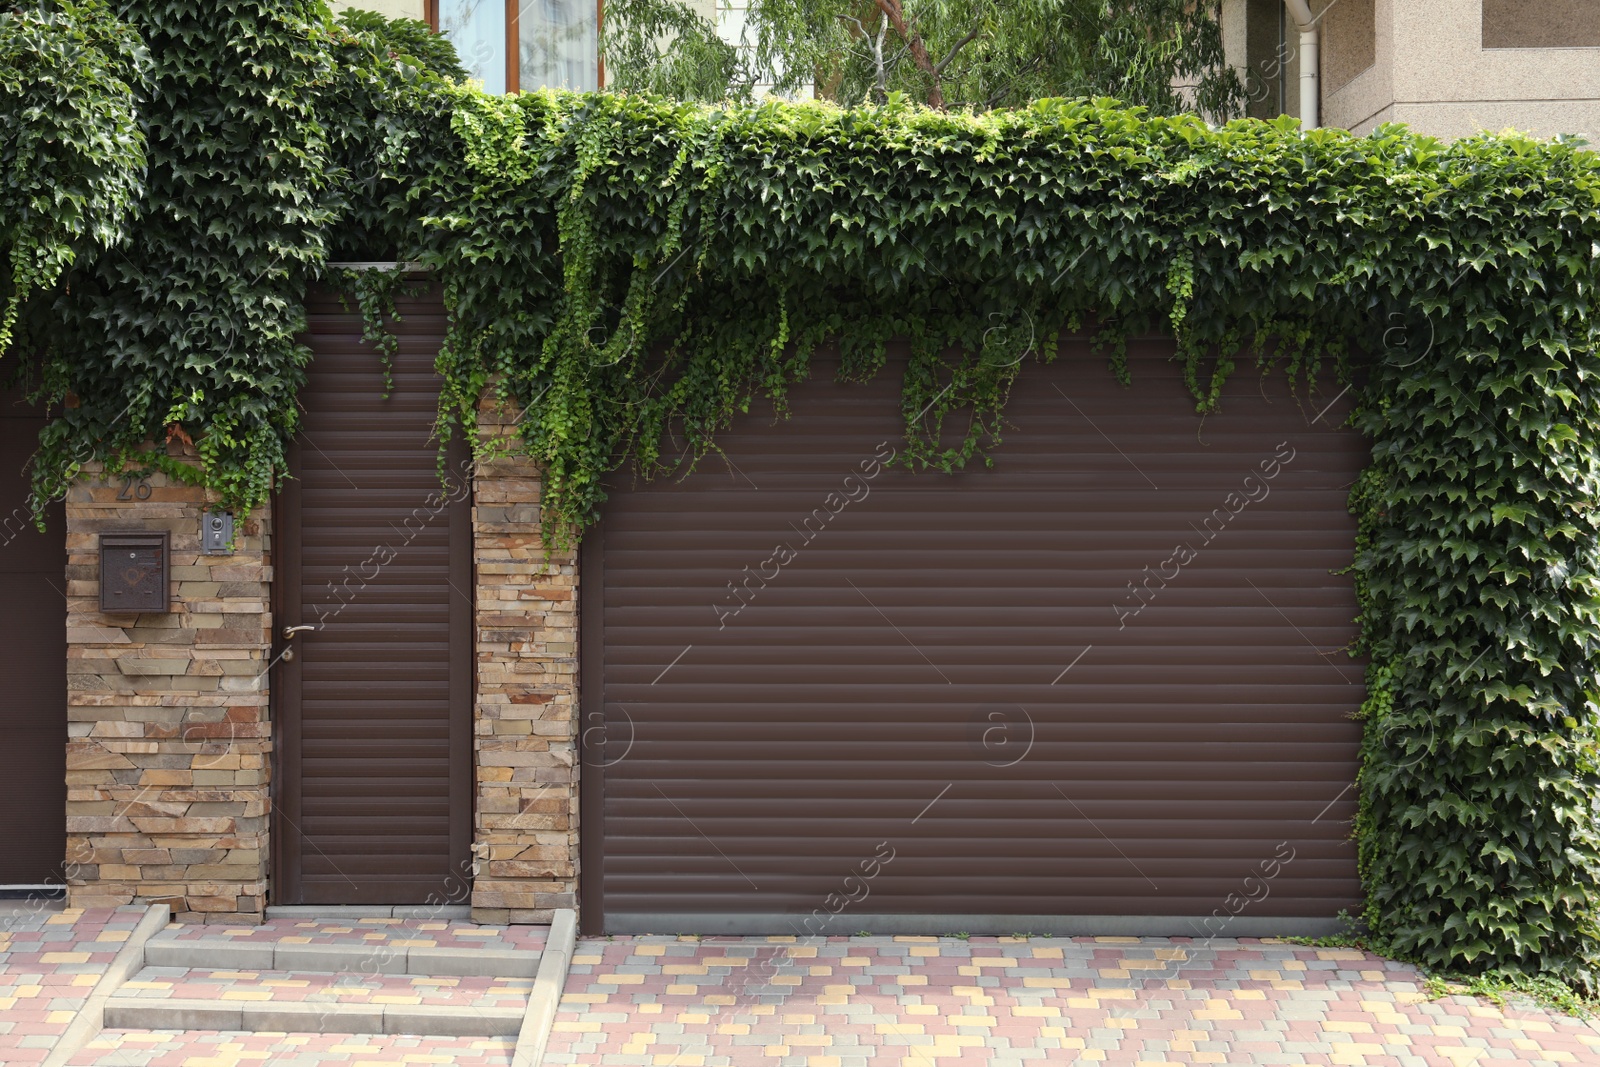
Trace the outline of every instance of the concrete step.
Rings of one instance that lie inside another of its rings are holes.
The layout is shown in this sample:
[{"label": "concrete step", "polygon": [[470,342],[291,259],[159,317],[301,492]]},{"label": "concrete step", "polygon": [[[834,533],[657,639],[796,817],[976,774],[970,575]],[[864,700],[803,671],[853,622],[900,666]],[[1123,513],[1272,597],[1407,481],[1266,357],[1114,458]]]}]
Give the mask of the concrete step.
[{"label": "concrete step", "polygon": [[345,922],[321,920],[271,920],[257,927],[172,926],[151,938],[145,947],[144,963],[155,967],[334,972],[372,975],[533,978],[537,972],[547,930],[538,927],[488,928],[460,922],[404,920],[369,916]]},{"label": "concrete step", "polygon": [[104,1026],[120,1030],[184,1030],[503,1037],[516,1035],[522,1026],[533,981],[529,978],[472,976],[455,977],[299,970],[248,970],[148,965],[109,997],[104,1010]]}]

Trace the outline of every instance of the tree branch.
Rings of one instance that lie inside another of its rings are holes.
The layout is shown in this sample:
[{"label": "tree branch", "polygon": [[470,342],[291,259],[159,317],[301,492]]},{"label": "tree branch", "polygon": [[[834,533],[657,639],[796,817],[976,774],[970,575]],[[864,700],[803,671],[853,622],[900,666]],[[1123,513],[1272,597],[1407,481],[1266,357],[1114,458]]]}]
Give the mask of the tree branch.
[{"label": "tree branch", "polygon": [[932,80],[927,103],[940,111],[945,109],[941,85],[940,71],[936,69],[919,34],[907,25],[899,0],[875,0],[876,6],[880,9],[899,35],[905,40],[918,67],[928,74]]},{"label": "tree branch", "polygon": [[934,73],[941,76],[950,63],[961,49],[979,36],[980,28],[974,26],[966,35],[956,42],[942,60],[935,65]]}]

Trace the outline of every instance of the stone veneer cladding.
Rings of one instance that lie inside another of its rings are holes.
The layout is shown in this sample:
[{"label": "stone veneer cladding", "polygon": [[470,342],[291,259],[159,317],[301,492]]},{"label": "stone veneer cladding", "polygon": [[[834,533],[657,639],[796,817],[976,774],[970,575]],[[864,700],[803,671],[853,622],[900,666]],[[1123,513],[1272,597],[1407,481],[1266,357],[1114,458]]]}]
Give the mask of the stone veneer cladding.
[{"label": "stone veneer cladding", "polygon": [[[149,476],[147,500],[117,478],[106,484],[93,470],[67,494],[66,511],[68,628],[67,876],[70,907],[167,902],[178,920],[259,920],[265,903],[271,737],[264,672],[270,650],[270,507],[259,508],[238,531],[234,555],[201,556],[199,538],[205,492],[158,474]],[[172,612],[114,616],[98,610],[98,533],[169,530]]]},{"label": "stone veneer cladding", "polygon": [[[476,665],[475,776],[476,780],[475,849],[478,866],[472,901],[474,918],[481,922],[547,922],[556,908],[575,908],[578,859],[577,678],[577,578],[574,551],[546,553],[539,527],[540,471],[530,460],[513,457],[481,462],[476,469],[474,516],[476,575]],[[484,438],[506,441],[514,434],[514,414],[491,402],[481,409],[479,429]]]}]

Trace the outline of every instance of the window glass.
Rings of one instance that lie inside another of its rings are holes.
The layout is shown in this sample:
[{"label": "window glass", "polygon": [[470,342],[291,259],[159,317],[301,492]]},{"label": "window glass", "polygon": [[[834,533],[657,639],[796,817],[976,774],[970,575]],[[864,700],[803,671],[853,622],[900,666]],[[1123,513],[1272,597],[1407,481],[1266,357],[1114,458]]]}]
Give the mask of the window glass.
[{"label": "window glass", "polygon": [[470,77],[482,81],[485,92],[500,94],[506,91],[506,64],[504,51],[506,38],[506,5],[504,0],[438,0],[438,22],[440,31],[449,37]]},{"label": "window glass", "polygon": [[520,90],[532,90],[544,87],[594,91],[598,86],[597,0],[520,0],[518,23],[520,42]]}]

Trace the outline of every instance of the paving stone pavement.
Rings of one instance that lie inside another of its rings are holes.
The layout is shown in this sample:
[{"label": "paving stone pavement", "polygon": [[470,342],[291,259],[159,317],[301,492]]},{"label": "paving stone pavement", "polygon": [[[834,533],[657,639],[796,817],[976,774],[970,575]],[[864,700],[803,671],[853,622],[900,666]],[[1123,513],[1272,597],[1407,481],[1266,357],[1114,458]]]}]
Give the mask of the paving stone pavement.
[{"label": "paving stone pavement", "polygon": [[0,1065],[27,1064],[42,1061],[69,1024],[144,912],[143,908],[61,910],[55,906],[46,907],[15,905],[0,915]]},{"label": "paving stone pavement", "polygon": [[632,937],[580,942],[545,1063],[698,1067],[956,1067],[962,1065],[1080,1064],[1371,1065],[1425,1067],[1511,1062],[1531,1065],[1600,1064],[1600,1032],[1583,1021],[1533,1008],[1501,1010],[1465,996],[1428,1002],[1416,969],[1356,951],[1308,948],[1270,940],[1091,938],[706,938]]},{"label": "paving stone pavement", "polygon": [[[1054,1064],[1392,1065],[1400,1067],[1456,1067],[1496,1063],[1600,1065],[1600,1030],[1583,1021],[1526,1006],[1503,1009],[1463,996],[1428,1002],[1415,969],[1355,951],[1310,948],[1273,941],[1103,938],[634,938],[586,939],[579,946],[545,1063],[658,1067],[949,1067]],[[192,1032],[108,1031],[73,1058],[78,1067],[408,1067],[419,1064],[509,1067],[514,1039]],[[140,908],[0,917],[0,1065],[40,1061],[141,915]],[[362,976],[351,995],[424,996],[410,976]],[[329,980],[302,975],[308,986],[278,986],[290,997],[327,989]],[[219,995],[252,972],[210,972]],[[189,927],[205,935],[254,936],[247,928]]]},{"label": "paving stone pavement", "polygon": [[438,1064],[460,1067],[505,1067],[511,1062],[515,1038],[433,1038],[429,1037],[303,1034],[249,1034],[214,1032],[107,1031],[71,1060],[74,1067],[279,1067],[415,1067]]}]

